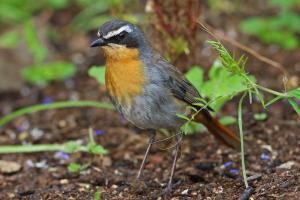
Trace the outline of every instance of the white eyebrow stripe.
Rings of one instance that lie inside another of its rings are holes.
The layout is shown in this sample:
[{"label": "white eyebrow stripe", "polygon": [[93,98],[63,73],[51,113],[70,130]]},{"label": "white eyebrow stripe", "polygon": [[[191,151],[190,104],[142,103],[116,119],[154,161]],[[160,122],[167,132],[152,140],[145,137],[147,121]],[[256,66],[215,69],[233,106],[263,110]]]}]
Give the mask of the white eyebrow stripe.
[{"label": "white eyebrow stripe", "polygon": [[124,31],[128,32],[129,33],[133,31],[132,28],[131,29],[129,25],[124,25],[126,26],[123,26],[116,30],[108,32],[107,34],[103,36],[104,39],[108,39],[119,34]]}]

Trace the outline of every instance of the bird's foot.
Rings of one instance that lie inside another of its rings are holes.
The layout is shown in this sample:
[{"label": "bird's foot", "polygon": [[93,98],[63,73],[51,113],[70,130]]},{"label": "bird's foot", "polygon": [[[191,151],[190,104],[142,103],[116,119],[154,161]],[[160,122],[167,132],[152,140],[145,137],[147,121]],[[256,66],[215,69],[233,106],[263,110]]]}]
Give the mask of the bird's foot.
[{"label": "bird's foot", "polygon": [[167,185],[167,187],[162,190],[161,195],[164,199],[170,199],[170,198],[172,191],[172,185]]}]

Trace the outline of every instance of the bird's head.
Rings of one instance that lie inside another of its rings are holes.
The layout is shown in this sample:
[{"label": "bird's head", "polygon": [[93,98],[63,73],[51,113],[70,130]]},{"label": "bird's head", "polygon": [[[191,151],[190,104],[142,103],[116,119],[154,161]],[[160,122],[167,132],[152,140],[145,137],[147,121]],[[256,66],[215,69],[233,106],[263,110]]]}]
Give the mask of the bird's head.
[{"label": "bird's head", "polygon": [[143,33],[138,27],[126,21],[118,20],[113,20],[105,23],[100,27],[97,34],[98,38],[91,43],[90,47],[100,47],[103,49],[104,53],[107,58],[119,59],[130,56],[134,54],[139,54],[141,50],[145,50],[148,49],[148,45]]}]

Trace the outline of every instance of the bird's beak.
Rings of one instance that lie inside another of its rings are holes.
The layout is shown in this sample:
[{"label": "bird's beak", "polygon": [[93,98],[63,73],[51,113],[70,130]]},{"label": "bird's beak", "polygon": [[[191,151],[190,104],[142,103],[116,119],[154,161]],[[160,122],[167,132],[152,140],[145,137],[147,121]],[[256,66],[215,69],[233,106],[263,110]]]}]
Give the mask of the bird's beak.
[{"label": "bird's beak", "polygon": [[90,47],[93,47],[104,46],[108,44],[101,38],[99,38],[95,40],[90,44]]}]

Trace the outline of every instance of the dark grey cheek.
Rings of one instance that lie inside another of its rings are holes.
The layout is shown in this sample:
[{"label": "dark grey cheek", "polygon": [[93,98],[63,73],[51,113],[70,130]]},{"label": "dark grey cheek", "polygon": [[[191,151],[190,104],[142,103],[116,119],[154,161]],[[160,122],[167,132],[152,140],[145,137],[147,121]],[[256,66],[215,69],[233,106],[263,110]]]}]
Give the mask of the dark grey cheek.
[{"label": "dark grey cheek", "polygon": [[135,39],[132,37],[127,37],[121,42],[129,48],[138,48],[139,46],[137,39]]}]

